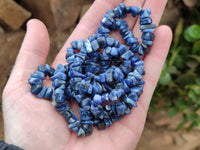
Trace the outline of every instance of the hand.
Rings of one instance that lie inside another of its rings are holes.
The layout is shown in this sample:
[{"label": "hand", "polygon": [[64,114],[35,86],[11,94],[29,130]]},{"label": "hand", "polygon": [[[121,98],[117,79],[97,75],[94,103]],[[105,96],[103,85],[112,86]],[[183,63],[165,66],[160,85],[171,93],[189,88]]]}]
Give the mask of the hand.
[{"label": "hand", "polygon": [[[43,23],[36,19],[32,19],[27,24],[27,32],[23,42],[14,67],[3,93],[3,109],[5,133],[5,138],[6,142],[17,145],[27,150],[78,150],[82,149],[91,150],[108,150],[125,150],[134,149],[140,138],[144,125],[149,104],[160,74],[163,65],[168,52],[172,37],[171,30],[166,26],[156,27],[154,44],[151,48],[150,54],[144,57],[144,65],[146,72],[144,79],[146,83],[144,87],[144,91],[138,103],[138,108],[133,108],[131,114],[126,116],[118,122],[115,123],[104,131],[99,131],[95,128],[92,135],[84,138],[77,138],[77,134],[68,130],[67,123],[61,115],[52,107],[50,101],[39,99],[30,93],[30,87],[28,83],[28,79],[32,73],[36,70],[38,65],[44,64],[49,50],[49,37],[46,28]],[[72,40],[84,39],[96,32],[101,19],[107,10],[115,8],[123,0],[96,0],[83,18],[58,54],[54,61],[52,66],[55,68],[59,63],[65,64],[66,62],[65,58],[66,48],[69,47]],[[150,7],[152,11],[152,15],[153,23],[158,24],[167,1],[168,0],[124,0],[125,6],[141,6],[144,8]],[[128,17],[127,20],[130,28],[132,28],[133,32],[136,37],[140,37],[138,20],[134,22],[134,19]],[[114,32],[111,36],[117,37],[119,35]]]}]

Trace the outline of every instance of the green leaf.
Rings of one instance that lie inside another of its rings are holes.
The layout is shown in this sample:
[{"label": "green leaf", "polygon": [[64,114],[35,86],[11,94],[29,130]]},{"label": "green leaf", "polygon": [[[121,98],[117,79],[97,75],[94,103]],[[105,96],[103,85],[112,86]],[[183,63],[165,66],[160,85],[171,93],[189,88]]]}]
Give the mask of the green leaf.
[{"label": "green leaf", "polygon": [[197,68],[198,64],[199,64],[198,61],[194,60],[190,60],[186,62],[186,65],[193,70],[196,68]]},{"label": "green leaf", "polygon": [[191,58],[195,60],[199,63],[200,63],[200,56],[194,55],[188,55],[187,57]]},{"label": "green leaf", "polygon": [[169,85],[171,82],[171,75],[167,72],[166,72],[163,70],[160,77],[159,82],[159,84],[164,85]]},{"label": "green leaf", "polygon": [[175,30],[174,38],[174,42],[175,48],[177,46],[180,38],[181,33],[182,35],[183,29],[183,19],[182,18],[180,19],[179,20]]},{"label": "green leaf", "polygon": [[200,40],[199,40],[195,42],[192,49],[192,54],[200,55]]},{"label": "green leaf", "polygon": [[196,80],[195,79],[195,75],[191,73],[185,73],[187,74],[183,74],[179,76],[178,77],[176,81],[180,86],[181,87],[185,87],[187,85],[195,84]]},{"label": "green leaf", "polygon": [[178,112],[178,108],[174,107],[173,107],[169,109],[168,114],[171,118],[172,117],[175,116]]},{"label": "green leaf", "polygon": [[186,29],[184,33],[184,38],[189,42],[194,42],[200,39],[200,26],[196,24],[195,24],[193,25],[192,25],[187,28]]}]

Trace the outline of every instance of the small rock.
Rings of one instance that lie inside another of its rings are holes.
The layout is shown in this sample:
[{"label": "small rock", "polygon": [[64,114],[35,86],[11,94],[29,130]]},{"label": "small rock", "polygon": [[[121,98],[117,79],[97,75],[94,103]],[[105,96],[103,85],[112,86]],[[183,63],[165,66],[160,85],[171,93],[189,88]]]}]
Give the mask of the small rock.
[{"label": "small rock", "polygon": [[52,0],[42,0],[42,3],[41,0],[21,0],[22,5],[26,8],[31,11],[33,17],[39,19],[44,22],[47,27],[53,29],[55,28],[55,21],[53,13],[51,9],[50,1]]},{"label": "small rock", "polygon": [[31,15],[31,13],[26,10],[16,3],[14,1],[10,0],[0,0],[0,19],[3,26],[10,29],[15,30],[17,30]]},{"label": "small rock", "polygon": [[54,15],[55,22],[57,29],[63,31],[75,24],[75,23],[78,18],[80,14],[81,9],[84,2],[83,0],[58,0],[51,0],[51,8]]},{"label": "small rock", "polygon": [[2,46],[5,41],[5,34],[4,30],[0,25],[0,47],[2,47]]}]

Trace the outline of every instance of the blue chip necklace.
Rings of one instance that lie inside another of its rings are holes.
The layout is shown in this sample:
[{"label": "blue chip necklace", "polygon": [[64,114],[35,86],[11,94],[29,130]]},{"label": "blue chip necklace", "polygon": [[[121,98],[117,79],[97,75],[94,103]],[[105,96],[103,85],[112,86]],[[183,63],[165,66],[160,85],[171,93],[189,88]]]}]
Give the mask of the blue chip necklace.
[{"label": "blue chip necklace", "polygon": [[[67,48],[66,58],[67,64],[65,65],[59,64],[55,70],[47,64],[38,66],[38,70],[32,74],[28,81],[31,86],[31,93],[36,95],[39,98],[44,98],[48,100],[52,100],[52,106],[68,121],[68,128],[78,133],[78,137],[90,136],[95,125],[100,131],[112,125],[114,121],[119,121],[121,117],[131,113],[132,107],[137,107],[137,102],[143,91],[143,87],[145,83],[142,76],[145,74],[144,63],[140,56],[142,56],[150,51],[150,47],[153,43],[154,36],[153,32],[156,25],[152,24],[152,20],[150,17],[152,11],[148,8],[144,10],[140,7],[126,7],[124,3],[121,3],[120,5],[112,10],[108,10],[106,14],[101,21],[101,25],[97,28],[97,33],[85,40],[81,39],[76,41],[71,41],[71,47]],[[140,29],[142,32],[142,40],[141,45],[128,26],[127,22],[119,18],[126,18],[127,13],[131,13],[134,18],[139,14],[140,22]],[[108,34],[113,30],[118,30],[126,44],[125,46]],[[74,99],[80,107],[79,112],[79,117],[72,111],[66,101],[70,101],[74,102]],[[43,81],[48,75],[52,81],[52,87],[43,86]]]}]

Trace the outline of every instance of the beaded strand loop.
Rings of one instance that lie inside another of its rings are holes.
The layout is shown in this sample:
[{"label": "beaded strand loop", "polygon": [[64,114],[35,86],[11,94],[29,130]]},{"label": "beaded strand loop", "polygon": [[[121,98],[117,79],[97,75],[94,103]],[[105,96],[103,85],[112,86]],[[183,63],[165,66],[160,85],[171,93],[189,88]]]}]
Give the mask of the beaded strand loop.
[{"label": "beaded strand loop", "polygon": [[[68,122],[68,128],[78,133],[78,137],[82,137],[90,135],[93,130],[92,126],[96,126],[100,131],[112,125],[114,121],[119,121],[121,117],[130,114],[132,107],[137,107],[137,102],[143,91],[143,87],[145,83],[142,76],[145,72],[143,64],[145,63],[139,58],[150,51],[149,46],[153,45],[155,23],[153,25],[151,17],[150,19],[151,11],[148,7],[145,11],[140,7],[126,7],[124,3],[121,3],[120,5],[112,10],[108,10],[106,14],[101,21],[101,25],[97,28],[97,33],[85,40],[81,39],[76,41],[71,41],[71,47],[67,48],[66,58],[67,64],[63,65],[59,64],[55,70],[47,64],[38,66],[38,70],[33,73],[28,81],[31,86],[31,93],[36,95],[39,98],[44,98],[48,100],[52,100],[52,104],[56,109]],[[142,40],[141,45],[128,26],[127,22],[119,18],[126,18],[127,13],[131,13],[133,17],[139,15],[142,34],[141,36]],[[80,120],[70,108],[66,100],[76,100],[80,107],[79,112]],[[126,44],[125,46],[109,35],[112,30],[118,30]],[[49,76],[52,81],[52,87],[47,87],[42,85],[45,77]]]}]

